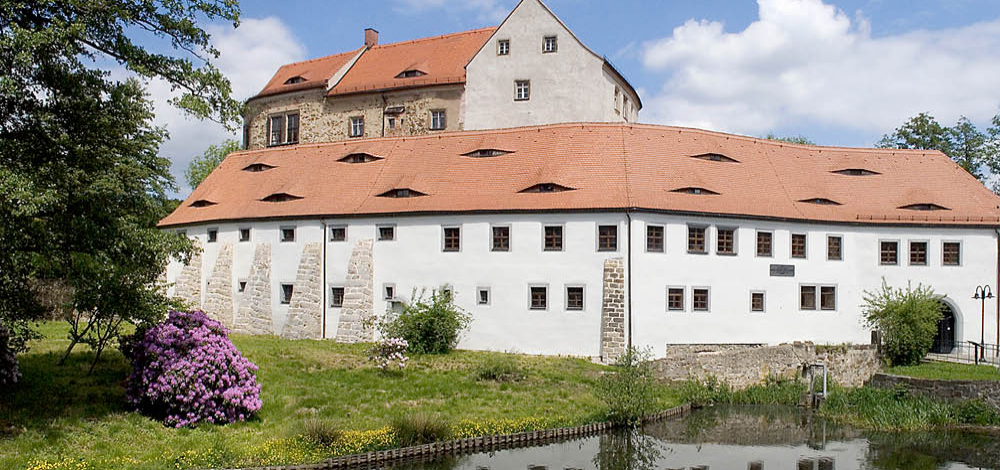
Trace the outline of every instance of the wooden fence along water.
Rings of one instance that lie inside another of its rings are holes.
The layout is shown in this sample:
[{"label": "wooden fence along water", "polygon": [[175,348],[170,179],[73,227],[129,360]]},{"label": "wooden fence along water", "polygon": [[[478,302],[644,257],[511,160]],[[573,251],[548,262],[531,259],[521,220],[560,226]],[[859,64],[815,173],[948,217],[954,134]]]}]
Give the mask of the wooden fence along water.
[{"label": "wooden fence along water", "polygon": [[[558,428],[512,434],[466,438],[415,446],[336,457],[314,464],[283,466],[257,467],[244,470],[294,470],[365,469],[392,463],[429,461],[443,456],[492,451],[553,443],[581,437],[591,436],[614,428],[611,423],[601,422],[576,427]],[[683,416],[691,411],[691,404],[685,404],[644,417],[644,423]]]}]

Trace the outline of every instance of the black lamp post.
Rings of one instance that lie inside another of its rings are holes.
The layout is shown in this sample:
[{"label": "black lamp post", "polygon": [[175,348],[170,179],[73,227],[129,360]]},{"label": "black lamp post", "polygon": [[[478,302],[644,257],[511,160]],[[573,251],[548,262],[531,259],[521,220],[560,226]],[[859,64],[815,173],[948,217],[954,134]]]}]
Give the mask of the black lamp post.
[{"label": "black lamp post", "polygon": [[985,317],[985,303],[986,299],[990,299],[994,297],[993,296],[989,285],[977,286],[973,299],[981,300],[981,341],[979,346],[980,348],[980,359],[985,359],[985,337],[984,333]]}]

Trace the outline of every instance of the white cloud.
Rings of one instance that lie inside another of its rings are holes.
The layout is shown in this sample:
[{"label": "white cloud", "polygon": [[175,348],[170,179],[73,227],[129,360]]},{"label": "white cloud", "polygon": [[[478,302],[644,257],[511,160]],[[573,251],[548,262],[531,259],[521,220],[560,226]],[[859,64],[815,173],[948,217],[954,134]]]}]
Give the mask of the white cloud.
[{"label": "white cloud", "polygon": [[[243,100],[257,93],[267,82],[280,65],[303,59],[305,55],[305,47],[278,18],[269,17],[264,19],[244,18],[236,30],[229,26],[211,25],[205,29],[211,34],[213,44],[220,52],[220,57],[213,62],[231,81],[234,99]],[[152,80],[147,83],[147,90],[155,104],[156,125],[165,126],[171,137],[160,147],[160,155],[169,158],[172,163],[172,173],[180,186],[179,196],[186,196],[190,191],[183,179],[183,173],[190,161],[205,150],[208,145],[220,143],[227,138],[241,140],[243,136],[229,132],[222,126],[210,121],[201,121],[188,117],[184,112],[169,104],[168,100],[177,93],[172,92],[168,83],[162,80]]]},{"label": "white cloud", "polygon": [[673,30],[672,35],[643,44],[643,63],[651,72],[667,72],[663,85],[644,98],[643,119],[655,122],[702,127],[757,135],[783,126],[800,127],[804,123],[858,130],[880,134],[896,127],[909,117],[926,110],[948,125],[964,114],[976,122],[984,122],[997,113],[1000,102],[1000,20],[935,31],[918,30],[892,36],[872,37],[870,22],[858,11],[853,19],[842,11],[819,0],[759,0],[759,19],[738,32],[726,32],[721,22],[690,20]]},{"label": "white cloud", "polygon": [[498,23],[504,19],[513,8],[514,0],[397,0],[395,10],[402,13],[421,12],[431,9],[441,9],[474,11],[480,21],[489,21]]}]

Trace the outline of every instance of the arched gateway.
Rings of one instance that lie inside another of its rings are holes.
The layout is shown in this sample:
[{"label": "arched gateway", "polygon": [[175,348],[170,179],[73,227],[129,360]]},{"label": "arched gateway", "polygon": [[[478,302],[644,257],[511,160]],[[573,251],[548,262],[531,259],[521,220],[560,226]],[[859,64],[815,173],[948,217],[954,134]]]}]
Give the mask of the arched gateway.
[{"label": "arched gateway", "polygon": [[941,354],[946,354],[951,353],[955,346],[956,328],[955,314],[953,309],[948,302],[942,300],[942,319],[938,322],[938,326],[931,352]]}]

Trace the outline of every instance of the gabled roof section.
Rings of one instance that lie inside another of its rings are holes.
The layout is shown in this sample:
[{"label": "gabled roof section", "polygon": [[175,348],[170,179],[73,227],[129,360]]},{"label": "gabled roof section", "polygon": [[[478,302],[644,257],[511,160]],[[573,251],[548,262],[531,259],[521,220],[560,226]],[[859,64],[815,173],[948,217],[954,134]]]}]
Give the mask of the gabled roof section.
[{"label": "gabled roof section", "polygon": [[[328,96],[344,95],[407,88],[465,83],[465,66],[469,60],[492,34],[496,28],[486,28],[414,40],[375,46],[365,51],[344,77],[328,91]],[[424,74],[412,77],[402,77],[401,73],[408,70],[418,70]]]},{"label": "gabled roof section", "polygon": [[[363,50],[362,49],[289,64],[281,66],[264,88],[254,98],[296,91],[318,88],[326,88],[330,79]],[[303,81],[291,80],[300,77]]]}]

